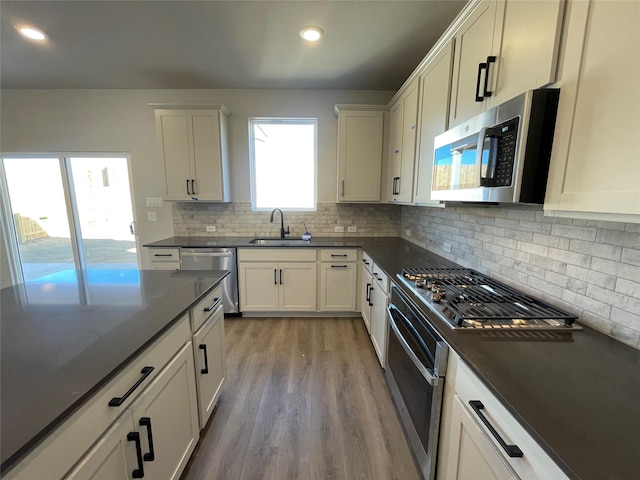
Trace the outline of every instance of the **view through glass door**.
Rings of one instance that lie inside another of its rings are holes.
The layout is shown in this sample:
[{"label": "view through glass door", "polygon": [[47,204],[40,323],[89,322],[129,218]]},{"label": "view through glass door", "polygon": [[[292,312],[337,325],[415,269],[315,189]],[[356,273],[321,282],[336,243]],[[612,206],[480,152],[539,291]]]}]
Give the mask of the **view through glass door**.
[{"label": "view through glass door", "polygon": [[100,270],[117,269],[134,272],[138,267],[135,237],[131,230],[133,216],[127,157],[74,157],[62,158],[52,157],[34,158],[3,158],[3,164],[15,236],[14,240],[24,281],[40,279],[48,281],[74,280],[76,269],[86,268],[91,276]]}]

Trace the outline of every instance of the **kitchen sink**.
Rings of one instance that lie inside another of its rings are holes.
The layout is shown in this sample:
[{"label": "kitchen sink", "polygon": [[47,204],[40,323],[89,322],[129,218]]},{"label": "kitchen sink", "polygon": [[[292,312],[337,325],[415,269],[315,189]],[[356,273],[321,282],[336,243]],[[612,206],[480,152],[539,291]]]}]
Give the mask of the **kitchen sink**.
[{"label": "kitchen sink", "polygon": [[310,244],[309,240],[296,239],[266,238],[256,238],[249,241],[248,243],[253,245],[274,246],[306,246]]}]

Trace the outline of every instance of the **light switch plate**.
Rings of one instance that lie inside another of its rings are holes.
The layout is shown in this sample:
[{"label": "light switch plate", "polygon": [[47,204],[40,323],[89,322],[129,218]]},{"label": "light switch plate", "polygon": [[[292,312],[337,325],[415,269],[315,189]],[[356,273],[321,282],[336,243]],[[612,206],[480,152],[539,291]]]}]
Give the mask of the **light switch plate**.
[{"label": "light switch plate", "polygon": [[206,228],[206,232],[216,232],[216,226],[214,225],[207,225]]},{"label": "light switch plate", "polygon": [[357,232],[357,226],[348,226],[347,229],[348,232],[351,233]]},{"label": "light switch plate", "polygon": [[161,197],[146,197],[146,206],[149,207],[162,207],[163,205],[163,201]]},{"label": "light switch plate", "polygon": [[157,213],[158,212],[153,211],[149,211],[148,213],[147,211],[148,221],[152,222],[156,222],[158,220]]},{"label": "light switch plate", "polygon": [[334,232],[335,231],[337,233],[343,233],[344,231],[344,226],[335,226]]},{"label": "light switch plate", "polygon": [[443,246],[443,250],[447,253],[451,253],[452,249],[452,244],[449,242],[444,242]]}]

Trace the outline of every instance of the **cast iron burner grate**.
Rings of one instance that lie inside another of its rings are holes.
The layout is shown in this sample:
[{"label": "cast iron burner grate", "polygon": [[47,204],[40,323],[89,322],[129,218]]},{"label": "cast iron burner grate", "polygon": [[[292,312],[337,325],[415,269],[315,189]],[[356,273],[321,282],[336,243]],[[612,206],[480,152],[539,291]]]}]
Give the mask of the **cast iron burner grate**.
[{"label": "cast iron burner grate", "polygon": [[477,322],[508,320],[514,324],[534,322],[538,320],[552,320],[567,325],[571,325],[577,317],[535,298],[531,297],[516,290],[472,269],[460,268],[404,268],[402,274],[408,281],[416,281],[426,289],[445,290],[443,313],[449,317],[456,325],[461,326],[465,321],[468,325]]}]

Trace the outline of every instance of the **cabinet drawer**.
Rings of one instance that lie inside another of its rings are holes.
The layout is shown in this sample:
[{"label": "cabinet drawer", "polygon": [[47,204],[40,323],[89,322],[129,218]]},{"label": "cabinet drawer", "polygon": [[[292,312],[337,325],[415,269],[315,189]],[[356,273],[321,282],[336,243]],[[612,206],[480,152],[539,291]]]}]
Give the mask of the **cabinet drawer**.
[{"label": "cabinet drawer", "polygon": [[[517,474],[520,479],[566,479],[566,476],[507,410],[504,406],[489,390],[464,362],[458,361],[455,385],[455,392],[464,407],[489,439],[502,458]],[[477,413],[470,405],[469,401],[480,401],[483,407],[480,411],[489,422],[500,434],[505,442],[510,445],[517,445],[523,453],[522,457],[509,457],[489,430],[482,421]]]},{"label": "cabinet drawer", "polygon": [[261,248],[243,249],[238,249],[238,261],[263,261],[267,262],[288,261],[316,261],[316,249],[312,248]]},{"label": "cabinet drawer", "polygon": [[[140,393],[148,386],[177,351],[191,339],[191,332],[188,315],[184,315],[172,328],[156,341],[139,356],[131,361],[129,366],[103,387],[84,405],[49,436],[45,440],[2,479],[19,479],[42,478],[53,479],[62,478],[97,440],[101,437],[110,425],[118,419]],[[109,406],[109,402],[115,397],[121,397],[143,377],[142,369],[149,366],[154,368],[119,406]]]},{"label": "cabinet drawer", "polygon": [[364,267],[370,274],[372,271],[373,265],[374,263],[372,259],[369,255],[369,254],[363,251],[362,254],[362,263]]},{"label": "cabinet drawer", "polygon": [[179,252],[179,248],[149,248],[148,250],[149,260],[152,262],[176,262],[180,260]]},{"label": "cabinet drawer", "polygon": [[371,266],[372,275],[382,289],[387,296],[389,292],[389,280],[387,275],[374,263],[372,263]]},{"label": "cabinet drawer", "polygon": [[320,257],[321,261],[325,262],[338,261],[357,261],[357,249],[322,249],[320,252]]},{"label": "cabinet drawer", "polygon": [[191,323],[192,331],[194,332],[203,325],[207,318],[208,318],[218,309],[216,308],[222,301],[222,289],[221,285],[216,286],[216,287],[191,309]]}]

